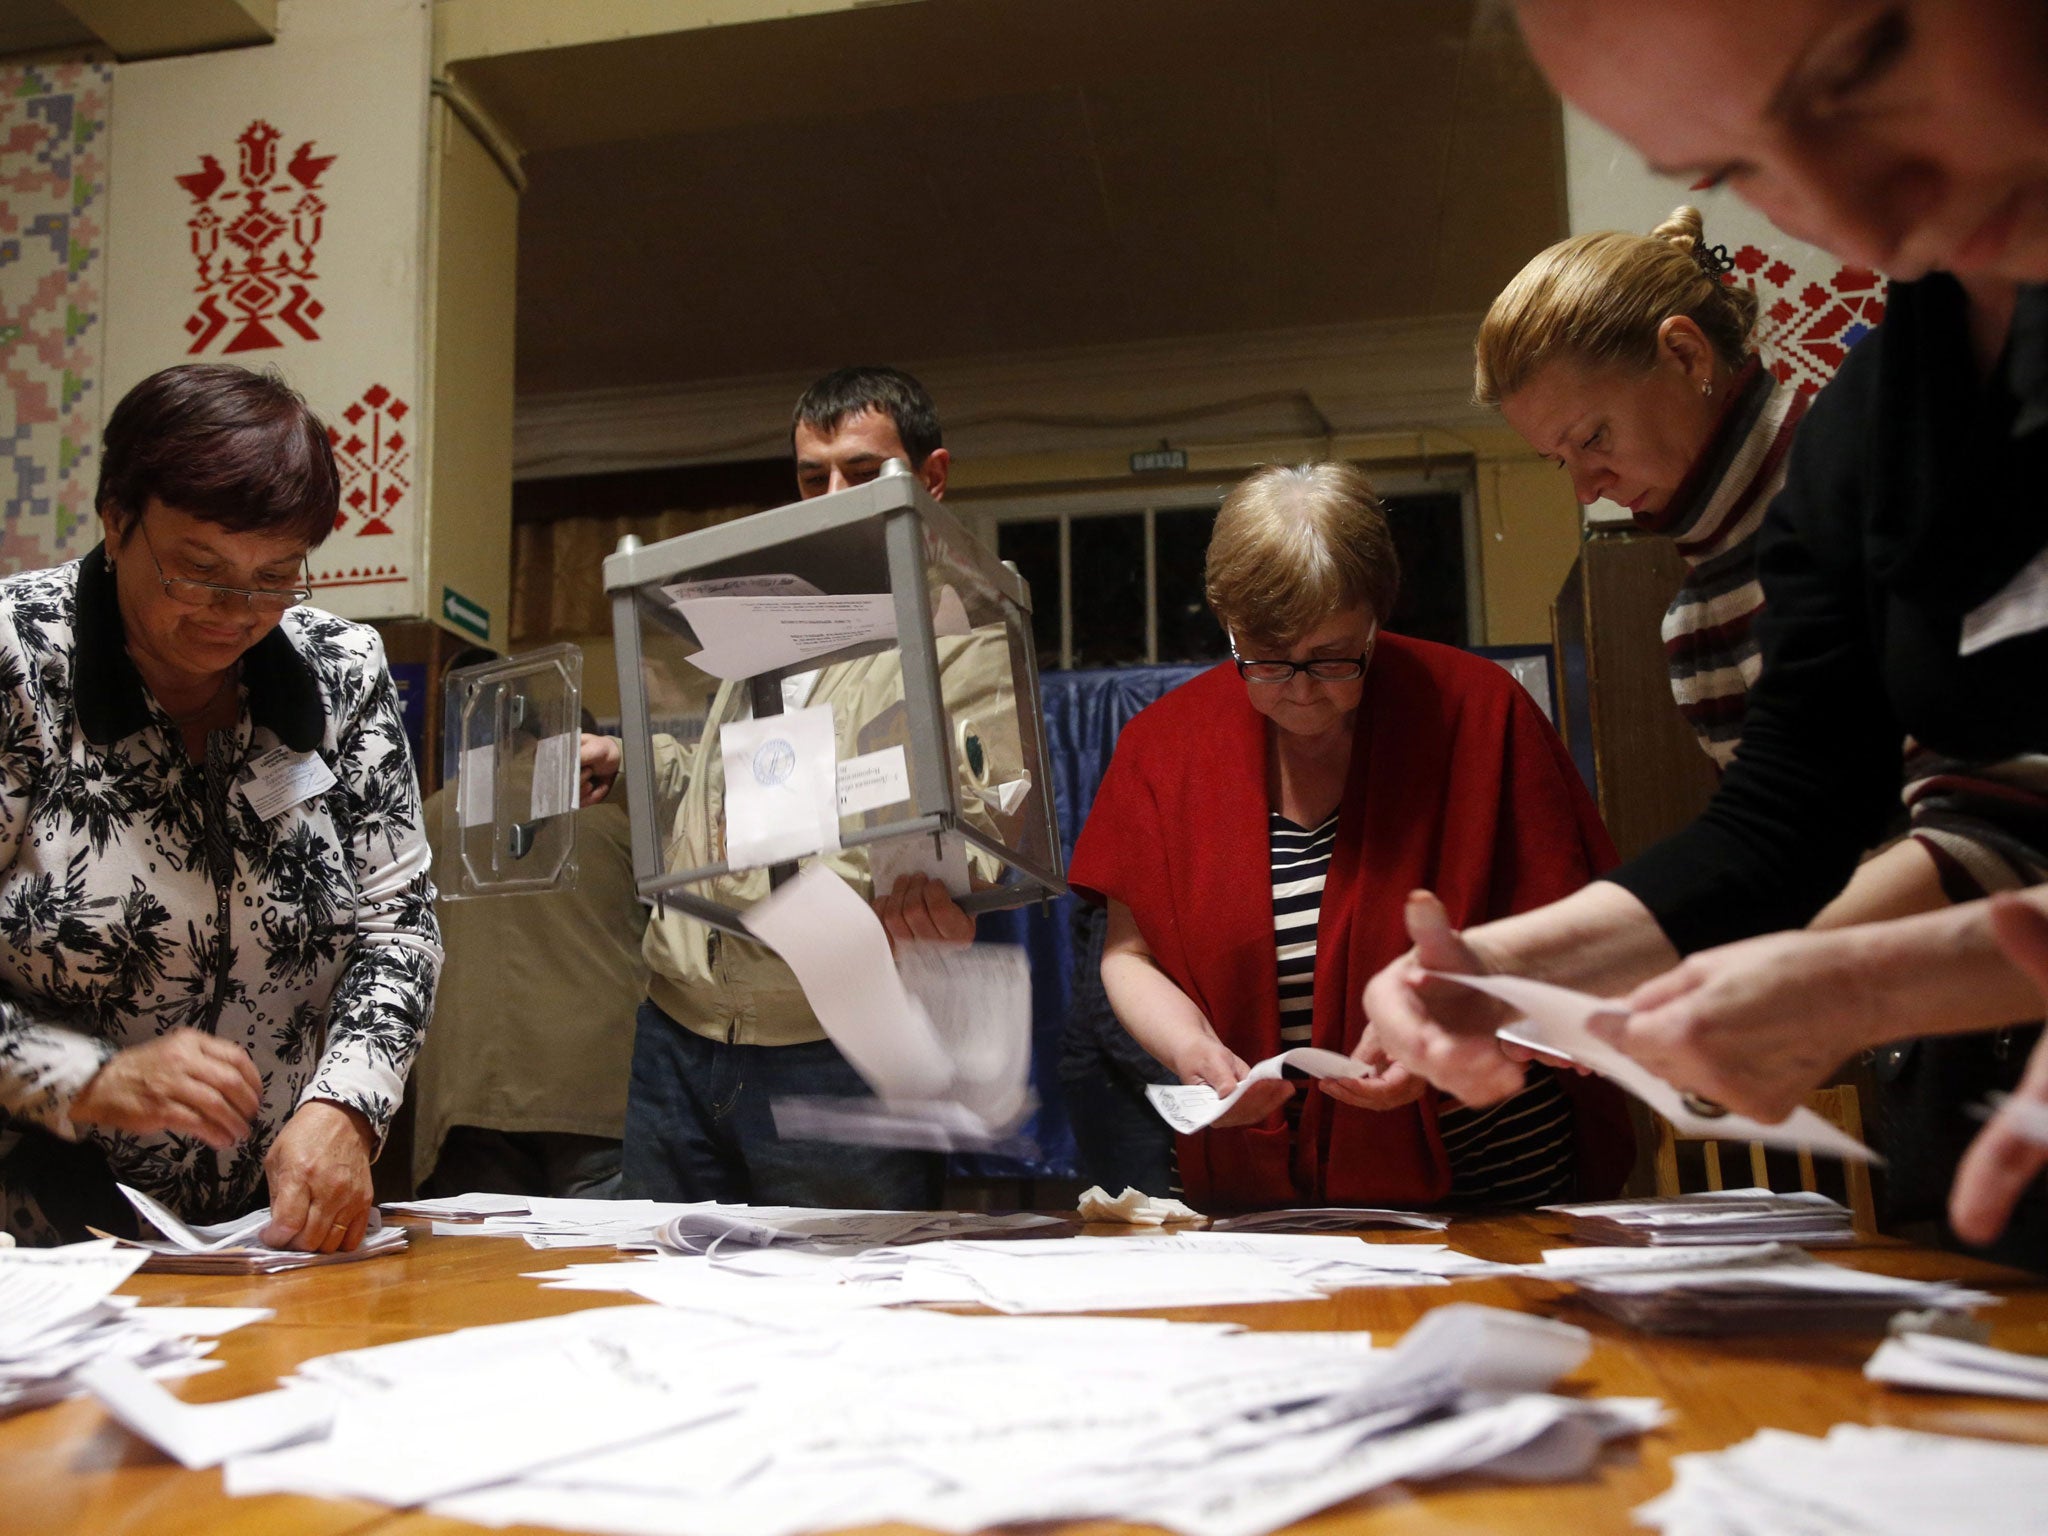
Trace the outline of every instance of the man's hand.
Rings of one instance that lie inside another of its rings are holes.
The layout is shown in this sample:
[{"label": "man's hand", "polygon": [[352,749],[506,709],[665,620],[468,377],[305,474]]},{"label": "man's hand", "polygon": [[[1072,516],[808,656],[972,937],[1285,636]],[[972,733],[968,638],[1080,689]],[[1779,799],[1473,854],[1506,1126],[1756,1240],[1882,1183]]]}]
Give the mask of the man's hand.
[{"label": "man's hand", "polygon": [[1619,1000],[1626,1017],[1597,1016],[1590,1025],[1594,1032],[1675,1086],[1768,1123],[1784,1119],[1847,1058],[1876,1039],[1875,1007],[1847,940],[1842,933],[1800,930],[1766,935],[1699,952]]},{"label": "man's hand", "polygon": [[177,1028],[144,1044],[126,1048],[112,1057],[73,1099],[68,1116],[75,1123],[145,1135],[164,1132],[196,1138],[219,1150],[228,1150],[245,1137],[261,1103],[262,1083],[246,1049],[191,1028]]},{"label": "man's hand", "polygon": [[261,1237],[273,1247],[290,1247],[310,1252],[350,1251],[362,1243],[372,1207],[371,1153],[376,1140],[369,1122],[360,1112],[328,1100],[310,1100],[290,1117],[264,1161],[271,1197],[272,1220]]},{"label": "man's hand", "polygon": [[[1169,1065],[1185,1085],[1207,1085],[1221,1097],[1227,1097],[1247,1074],[1249,1065],[1205,1030],[1198,1039],[1190,1043]],[[1220,1129],[1256,1124],[1265,1120],[1294,1094],[1293,1084],[1279,1079],[1255,1082],[1240,1100],[1209,1128]]]},{"label": "man's hand", "polygon": [[956,904],[943,882],[915,872],[901,876],[890,893],[876,899],[874,904],[893,945],[903,941],[921,941],[963,946],[974,941],[975,919]]},{"label": "man's hand", "polygon": [[618,738],[585,732],[581,735],[579,746],[580,792],[579,805],[588,806],[602,802],[609,794],[621,770],[623,759],[623,748]]},{"label": "man's hand", "polygon": [[[1958,1236],[1981,1245],[1993,1241],[2004,1228],[2019,1197],[2048,1164],[2048,1147],[2036,1135],[2022,1134],[2010,1110],[2002,1110],[1976,1138],[1962,1159],[1950,1200],[1950,1220]],[[2048,1004],[2048,918],[2019,896],[2003,895],[1992,898],[1990,925],[2000,949],[2042,992]],[[2012,1094],[2013,1104],[2038,1106],[2048,1112],[2048,1034],[2044,1036],[2032,1052],[2022,1081]]]},{"label": "man's hand", "polygon": [[1526,1052],[1508,1053],[1494,1031],[1513,1016],[1504,1005],[1472,989],[1432,978],[1427,972],[1487,974],[1494,968],[1451,924],[1441,902],[1431,893],[1419,891],[1410,894],[1404,915],[1414,948],[1379,971],[1363,995],[1377,1053],[1466,1103],[1480,1106],[1510,1097],[1523,1087]]}]

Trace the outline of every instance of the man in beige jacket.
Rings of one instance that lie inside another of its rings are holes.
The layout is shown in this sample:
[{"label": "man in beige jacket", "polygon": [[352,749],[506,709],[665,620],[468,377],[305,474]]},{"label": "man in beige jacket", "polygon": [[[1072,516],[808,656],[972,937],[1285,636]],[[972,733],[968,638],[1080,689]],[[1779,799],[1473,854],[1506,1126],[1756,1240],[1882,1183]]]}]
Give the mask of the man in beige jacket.
[{"label": "man in beige jacket", "polygon": [[[864,1096],[868,1088],[822,1030],[789,967],[763,947],[679,914],[656,915],[647,929],[648,995],[638,1014],[626,1119],[622,1193],[628,1197],[887,1209],[931,1209],[941,1196],[943,1160],[931,1153],[780,1139],[771,1106],[779,1098]],[[916,380],[892,368],[841,369],[812,385],[795,408],[793,439],[800,493],[804,500],[874,479],[891,458],[904,460],[933,497],[943,497],[949,460],[930,398]],[[746,714],[747,687],[726,683],[715,692],[700,745],[656,752],[656,799],[667,845],[690,864],[709,863],[724,819],[717,727]],[[793,706],[833,705],[840,758],[872,752],[904,738],[900,663],[894,652],[834,665],[784,686]],[[961,943],[972,940],[973,923],[935,882],[911,875],[875,902],[892,934]],[[982,635],[940,641],[941,674],[957,714],[962,700],[999,694],[1008,668]],[[756,869],[711,882],[706,894],[742,908],[769,894],[767,871]],[[616,742],[584,750],[585,777],[601,795],[617,775],[620,759]],[[864,891],[870,878],[863,850],[826,855],[826,862]]]}]

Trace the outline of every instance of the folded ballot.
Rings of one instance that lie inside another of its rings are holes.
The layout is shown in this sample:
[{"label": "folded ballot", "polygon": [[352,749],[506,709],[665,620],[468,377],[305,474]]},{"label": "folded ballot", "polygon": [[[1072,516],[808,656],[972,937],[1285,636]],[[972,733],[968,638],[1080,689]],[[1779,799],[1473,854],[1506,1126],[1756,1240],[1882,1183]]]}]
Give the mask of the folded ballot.
[{"label": "folded ballot", "polygon": [[2010,1397],[2048,1403],[2048,1357],[2020,1354],[1964,1339],[1916,1331],[1885,1340],[1864,1367],[1866,1378],[1891,1385],[1926,1391]]},{"label": "folded ballot", "polygon": [[1805,1246],[1839,1246],[1856,1242],[1852,1212],[1838,1202],[1816,1192],[1777,1193],[1758,1187],[1642,1199],[1553,1205],[1540,1208],[1569,1217],[1569,1235],[1576,1240],[1611,1245],[1676,1246],[1771,1242]]},{"label": "folded ballot", "polygon": [[1227,1232],[1341,1233],[1379,1228],[1397,1228],[1421,1230],[1445,1230],[1450,1221],[1445,1217],[1422,1212],[1375,1208],[1319,1207],[1311,1208],[1288,1208],[1246,1213],[1216,1220],[1211,1230]]},{"label": "folded ballot", "polygon": [[1234,1106],[1255,1083],[1287,1077],[1354,1078],[1370,1075],[1368,1067],[1340,1053],[1313,1047],[1296,1047],[1263,1060],[1251,1068],[1228,1096],[1220,1096],[1208,1085],[1149,1084],[1146,1088],[1148,1100],[1177,1132],[1189,1135],[1208,1127]]},{"label": "folded ballot", "polygon": [[783,1206],[709,1205],[682,1210],[656,1229],[656,1243],[662,1250],[683,1255],[708,1255],[724,1247],[753,1248],[775,1246],[824,1252],[842,1252],[954,1239],[993,1238],[1061,1230],[1069,1225],[1062,1217],[1037,1213],[994,1214],[942,1211],[839,1210]]},{"label": "folded ballot", "polygon": [[145,1250],[148,1256],[142,1267],[149,1272],[201,1274],[267,1274],[308,1267],[360,1261],[404,1249],[408,1240],[405,1228],[382,1226],[380,1213],[372,1209],[369,1227],[360,1246],[347,1252],[315,1253],[273,1247],[263,1242],[260,1235],[272,1217],[267,1207],[224,1223],[208,1225],[187,1224],[147,1194],[121,1184],[119,1190],[143,1219],[163,1235],[161,1241],[118,1239],[124,1244]]},{"label": "folded ballot", "polygon": [[1672,1123],[1677,1130],[1691,1137],[1759,1142],[1767,1146],[1808,1149],[1851,1161],[1879,1161],[1868,1147],[1809,1108],[1801,1107],[1781,1122],[1768,1123],[1732,1113],[1702,1115],[1688,1107],[1684,1094],[1630,1057],[1596,1037],[1587,1026],[1594,1016],[1619,1014],[1617,1002],[1527,978],[1431,972],[1436,979],[1457,983],[1496,997],[1525,1016],[1497,1030],[1500,1039],[1580,1065],[1622,1087]]},{"label": "folded ballot", "polygon": [[1656,1333],[1697,1334],[1838,1330],[1881,1331],[1898,1311],[1911,1309],[1958,1313],[1997,1303],[1997,1298],[1952,1282],[1909,1279],[1847,1268],[1780,1244],[1759,1244],[1709,1250],[1680,1248],[1667,1253],[1639,1248],[1558,1250],[1544,1255],[1544,1264],[1523,1267],[1524,1274],[1570,1282],[1581,1301],[1633,1327]]}]

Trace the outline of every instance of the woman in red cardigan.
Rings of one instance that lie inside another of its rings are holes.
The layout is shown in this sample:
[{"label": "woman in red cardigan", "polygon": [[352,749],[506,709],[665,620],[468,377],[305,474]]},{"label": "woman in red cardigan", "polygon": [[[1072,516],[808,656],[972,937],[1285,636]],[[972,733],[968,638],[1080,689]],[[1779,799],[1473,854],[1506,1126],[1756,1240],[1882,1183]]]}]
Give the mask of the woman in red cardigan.
[{"label": "woman in red cardigan", "polygon": [[1208,599],[1231,638],[1235,663],[1217,666],[1146,709],[1125,728],[1072,860],[1071,884],[1109,910],[1102,979],[1114,1012],[1141,1044],[1182,1080],[1228,1094],[1253,1062],[1305,1043],[1351,1054],[1377,1069],[1372,1080],[1259,1083],[1210,1129],[1179,1140],[1186,1197],[1204,1209],[1322,1205],[1530,1204],[1616,1192],[1633,1149],[1622,1099],[1605,1083],[1531,1064],[1523,1093],[1477,1111],[1454,1102],[1386,1060],[1369,1034],[1359,998],[1364,980],[1408,947],[1402,902],[1417,887],[1443,892],[1458,922],[1511,914],[1572,892],[1615,860],[1610,843],[1563,747],[1527,693],[1499,666],[1455,649],[1380,632],[1398,589],[1398,565],[1383,511],[1363,474],[1346,464],[1261,469],[1225,500],[1207,557]]}]

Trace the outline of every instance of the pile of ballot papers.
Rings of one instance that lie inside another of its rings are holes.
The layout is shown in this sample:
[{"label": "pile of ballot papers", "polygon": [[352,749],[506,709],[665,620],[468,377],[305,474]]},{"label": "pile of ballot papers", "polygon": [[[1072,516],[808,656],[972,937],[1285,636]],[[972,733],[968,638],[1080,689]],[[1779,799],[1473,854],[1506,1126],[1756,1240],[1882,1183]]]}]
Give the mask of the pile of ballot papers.
[{"label": "pile of ballot papers", "polygon": [[213,1368],[205,1359],[217,1335],[271,1315],[267,1309],[208,1307],[145,1307],[114,1293],[144,1262],[145,1253],[105,1240],[57,1248],[0,1250],[0,1414],[55,1401],[84,1390],[79,1374],[98,1362],[120,1361],[156,1377],[179,1376]]},{"label": "pile of ballot papers", "polygon": [[[1432,1311],[1393,1348],[1376,1350],[1361,1334],[1249,1333],[1227,1325],[1124,1319],[963,1318],[931,1313],[786,1314],[748,1318],[647,1307],[604,1308],[398,1343],[310,1360],[292,1378],[277,1450],[249,1445],[250,1413],[221,1418],[227,1493],[359,1498],[499,1527],[513,1523],[650,1536],[784,1536],[898,1522],[959,1534],[1026,1522],[1102,1520],[1149,1523],[1192,1536],[1260,1536],[1374,1487],[1464,1472],[1540,1481],[1591,1475],[1603,1444],[1662,1422],[1657,1402],[1551,1394],[1590,1349],[1584,1330],[1523,1314],[1457,1305]],[[209,1457],[207,1412],[130,1382],[115,1382],[116,1416],[196,1461]],[[311,1427],[306,1405],[321,1399],[328,1422]]]},{"label": "pile of ballot papers", "polygon": [[1683,1455],[1674,1460],[1675,1482],[1667,1493],[1636,1510],[1636,1521],[1675,1536],[1928,1536],[1932,1533],[1967,1532],[1971,1536],[2039,1536],[2048,1510],[2048,1448],[1843,1423],[1820,1439],[1769,1429],[1721,1452]]},{"label": "pile of ballot papers", "polygon": [[1064,1230],[1069,1224],[1059,1216],[1031,1213],[996,1215],[963,1212],[845,1211],[786,1206],[757,1206],[710,1203],[671,1215],[655,1232],[655,1241],[662,1250],[683,1255],[709,1255],[725,1247],[752,1248],[775,1246],[816,1251],[844,1251],[982,1236],[1008,1236]]},{"label": "pile of ballot papers", "polygon": [[1012,1314],[1113,1311],[1311,1300],[1348,1288],[1448,1284],[1460,1277],[1514,1274],[1515,1268],[1461,1254],[1441,1244],[1373,1243],[1349,1236],[1185,1231],[1110,1237],[1054,1237],[1035,1240],[950,1239],[854,1251],[808,1251],[785,1244],[764,1248],[723,1247],[708,1256],[572,1266],[535,1277],[560,1288],[621,1291],[667,1305],[771,1316],[793,1307],[828,1309],[882,1308],[919,1303],[977,1306]]},{"label": "pile of ballot papers", "polygon": [[1923,1332],[1911,1332],[1885,1340],[1864,1367],[1866,1378],[1891,1385],[1926,1391],[2010,1397],[2048,1403],[2048,1357],[2019,1354],[1970,1340]]},{"label": "pile of ballot papers", "polygon": [[1553,1249],[1522,1273],[1572,1283],[1581,1300],[1631,1326],[1651,1332],[1697,1334],[1837,1329],[1883,1330],[1894,1315],[1907,1309],[1957,1314],[1998,1302],[1996,1297],[1946,1281],[1914,1280],[1847,1268],[1785,1245],[1760,1244],[1662,1251],[1633,1248]]},{"label": "pile of ballot papers", "polygon": [[1838,1202],[1816,1192],[1777,1193],[1756,1187],[1653,1198],[1546,1206],[1541,1209],[1569,1217],[1569,1235],[1578,1240],[1609,1245],[1630,1244],[1657,1246],[1775,1242],[1809,1247],[1854,1244],[1853,1213]]},{"label": "pile of ballot papers", "polygon": [[149,1196],[125,1185],[117,1187],[139,1214],[162,1235],[161,1240],[119,1240],[144,1252],[148,1272],[196,1274],[267,1274],[309,1267],[361,1261],[405,1249],[408,1239],[404,1228],[383,1226],[373,1209],[369,1226],[360,1245],[352,1250],[321,1253],[274,1247],[262,1241],[261,1236],[272,1217],[267,1207],[230,1221],[211,1225],[187,1224]]}]

